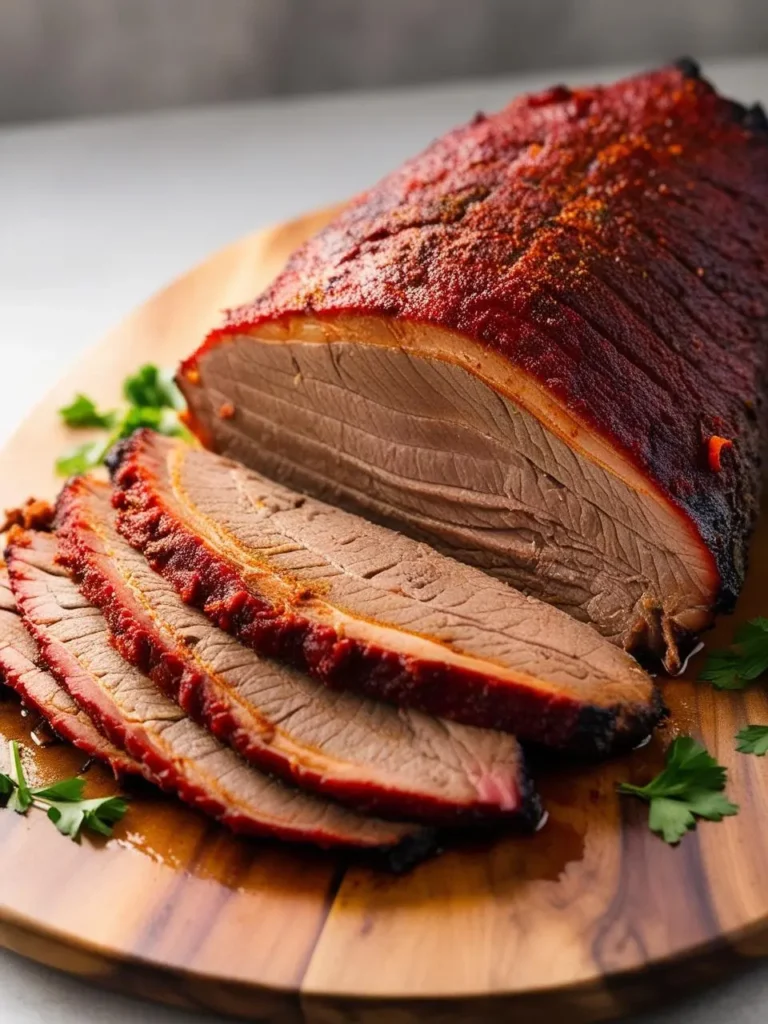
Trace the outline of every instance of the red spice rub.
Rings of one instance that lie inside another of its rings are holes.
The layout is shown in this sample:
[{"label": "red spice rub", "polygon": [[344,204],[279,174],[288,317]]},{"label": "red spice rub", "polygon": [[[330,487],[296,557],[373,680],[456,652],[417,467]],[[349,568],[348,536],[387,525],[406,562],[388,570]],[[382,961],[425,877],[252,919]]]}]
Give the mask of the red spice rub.
[{"label": "red spice rub", "polygon": [[[768,149],[764,117],[719,97],[688,63],[610,85],[578,90],[559,87],[517,100],[495,116],[478,115],[352,202],[328,228],[300,249],[271,288],[251,304],[234,310],[182,369],[188,380],[199,379],[198,362],[208,346],[266,324],[300,316],[368,315],[429,324],[456,331],[490,347],[535,378],[576,418],[607,440],[690,519],[720,571],[720,606],[731,604],[743,580],[746,542],[757,508],[768,307],[768,278],[764,241],[768,233]],[[702,441],[714,433],[734,440],[730,456],[714,474]]]}]

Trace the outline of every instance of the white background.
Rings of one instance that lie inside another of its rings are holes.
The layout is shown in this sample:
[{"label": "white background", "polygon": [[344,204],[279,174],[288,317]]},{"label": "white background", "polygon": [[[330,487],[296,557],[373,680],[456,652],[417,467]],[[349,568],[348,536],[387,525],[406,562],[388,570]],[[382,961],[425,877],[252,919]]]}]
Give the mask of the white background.
[{"label": "white background", "polygon": [[[218,247],[258,227],[340,199],[369,184],[441,132],[480,110],[498,108],[516,92],[562,79],[574,82],[614,77],[622,68],[595,73],[551,73],[523,79],[468,83],[448,87],[297,101],[279,101],[96,121],[0,130],[0,365],[2,369],[0,444],[74,358],[155,290]],[[0,953],[0,1022],[59,1024],[194,1021],[203,1019],[101,993],[5,953]],[[643,1019],[644,1024],[685,1020],[686,1024],[764,1024],[768,1017],[768,966],[689,1004]],[[707,65],[706,70],[723,91],[746,101],[768,100],[768,59]]]}]

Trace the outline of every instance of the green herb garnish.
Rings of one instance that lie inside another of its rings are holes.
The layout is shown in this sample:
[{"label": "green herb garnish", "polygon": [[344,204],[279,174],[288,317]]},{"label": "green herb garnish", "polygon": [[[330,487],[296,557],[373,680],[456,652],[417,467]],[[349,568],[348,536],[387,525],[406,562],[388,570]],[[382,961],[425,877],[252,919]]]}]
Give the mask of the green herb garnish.
[{"label": "green herb garnish", "polygon": [[127,810],[127,802],[119,797],[108,797],[68,802],[63,800],[47,801],[48,807],[47,813],[48,817],[62,834],[76,841],[83,829],[108,837],[112,835],[114,824],[120,821]]},{"label": "green herb garnish", "polygon": [[55,463],[56,473],[62,476],[80,475],[102,464],[113,445],[118,441],[131,435],[137,428],[146,427],[170,436],[188,436],[176,413],[184,407],[183,399],[172,378],[172,374],[151,364],[146,364],[123,382],[123,392],[130,405],[120,410],[100,412],[92,398],[78,393],[70,404],[59,409],[59,413],[64,423],[73,428],[99,427],[111,431],[106,439],[86,442],[64,453]]},{"label": "green herb garnish", "polygon": [[738,813],[738,806],[729,801],[723,792],[728,772],[692,737],[679,737],[671,745],[667,753],[665,767],[651,782],[641,787],[626,783],[619,784],[619,792],[635,796],[649,802],[649,828],[668,843],[675,844],[690,830],[695,828],[698,817],[715,822]]},{"label": "green herb garnish", "polygon": [[768,726],[760,725],[754,725],[743,728],[736,736],[737,744],[736,748],[738,752],[746,754],[752,754],[760,757],[765,756],[768,751]]},{"label": "green herb garnish", "polygon": [[145,364],[134,374],[126,378],[123,385],[123,393],[130,405],[148,408],[159,408],[182,409],[184,405],[183,399],[173,379],[173,375],[168,371],[161,370],[153,364]]},{"label": "green herb garnish", "polygon": [[184,434],[185,430],[174,411],[168,408],[160,408],[141,406],[133,406],[128,409],[119,426],[118,439],[128,437],[137,429],[144,427],[150,428],[160,433],[171,436]]},{"label": "green herb garnish", "polygon": [[712,652],[699,679],[711,682],[716,689],[727,690],[740,690],[746,687],[768,669],[768,618],[755,618],[743,625],[736,633],[733,644],[729,648]]},{"label": "green herb garnish", "polygon": [[45,810],[48,817],[62,834],[74,840],[78,840],[83,830],[87,830],[105,836],[112,834],[114,824],[121,820],[127,810],[127,802],[121,797],[112,796],[101,798],[84,799],[85,781],[79,778],[65,779],[47,786],[34,789],[30,787],[24,775],[19,746],[15,740],[9,743],[11,766],[11,772],[8,776],[0,772],[0,797],[8,808],[24,814],[32,807]]},{"label": "green herb garnish", "polygon": [[32,806],[33,798],[25,777],[21,760],[20,750],[17,742],[11,741],[9,745],[10,752],[11,770],[10,780],[13,784],[13,788],[6,805],[10,809],[23,814]]},{"label": "green herb garnish", "polygon": [[56,473],[61,476],[71,476],[84,474],[102,463],[109,449],[111,441],[106,443],[102,441],[89,442],[71,449],[55,461]]},{"label": "green herb garnish", "polygon": [[71,427],[78,428],[95,427],[108,429],[114,426],[117,419],[117,411],[99,412],[93,400],[82,394],[77,394],[70,404],[61,408],[59,412],[65,424]]}]

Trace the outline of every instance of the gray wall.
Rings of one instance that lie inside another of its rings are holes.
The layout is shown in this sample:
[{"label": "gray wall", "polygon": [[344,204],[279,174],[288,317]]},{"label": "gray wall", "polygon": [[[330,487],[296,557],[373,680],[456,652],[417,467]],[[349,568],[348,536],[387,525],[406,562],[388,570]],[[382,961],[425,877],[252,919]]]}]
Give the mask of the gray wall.
[{"label": "gray wall", "polygon": [[17,120],[101,113],[289,93],[401,84],[558,66],[660,60],[685,53],[707,56],[768,50],[768,0],[0,0],[0,120]]}]

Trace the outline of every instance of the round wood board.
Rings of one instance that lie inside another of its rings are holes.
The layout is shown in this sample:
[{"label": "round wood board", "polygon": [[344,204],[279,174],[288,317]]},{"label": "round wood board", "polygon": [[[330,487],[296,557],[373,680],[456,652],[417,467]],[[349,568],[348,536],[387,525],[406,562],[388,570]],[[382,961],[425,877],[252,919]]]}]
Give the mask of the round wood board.
[{"label": "round wood board", "polygon": [[[61,837],[42,814],[0,813],[0,942],[27,956],[105,985],[163,1001],[278,1022],[492,1021],[512,1014],[517,1022],[550,1021],[560,1011],[572,1022],[611,1018],[715,979],[768,950],[768,760],[735,753],[734,734],[746,723],[768,722],[768,701],[760,686],[745,694],[721,694],[692,682],[702,666],[698,657],[684,678],[664,683],[674,717],[647,748],[610,764],[553,768],[539,779],[550,820],[537,835],[453,849],[402,878],[389,877],[338,856],[235,838],[161,795],[139,795],[111,841],[76,844]],[[0,504],[9,507],[29,495],[52,496],[58,486],[51,473],[54,456],[79,439],[58,424],[56,410],[80,389],[108,404],[118,400],[122,378],[146,360],[170,366],[194,348],[225,307],[248,300],[272,278],[293,248],[330,216],[324,211],[247,238],[219,253],[149,301],[83,360],[24,422],[0,456]],[[703,824],[673,849],[648,832],[646,807],[614,793],[617,780],[645,781],[661,764],[664,746],[676,732],[693,733],[729,770],[729,795],[741,805],[741,814],[720,824]],[[78,771],[82,758],[62,745],[35,750],[16,704],[0,702],[0,735],[27,740],[29,773],[45,778]],[[722,620],[707,643],[726,644],[740,621],[768,611],[762,580],[768,564],[768,530],[764,524],[754,543],[751,573],[736,616]],[[87,776],[93,794],[115,787],[105,773],[94,767]]]}]

